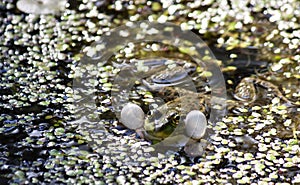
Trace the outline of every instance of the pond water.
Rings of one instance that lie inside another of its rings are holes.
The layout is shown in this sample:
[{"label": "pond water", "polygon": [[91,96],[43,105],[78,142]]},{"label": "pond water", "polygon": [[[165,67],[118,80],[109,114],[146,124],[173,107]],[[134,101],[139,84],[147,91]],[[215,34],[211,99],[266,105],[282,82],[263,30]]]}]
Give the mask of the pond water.
[{"label": "pond water", "polygon": [[[299,1],[276,1],[264,2],[248,1],[244,6],[236,1],[131,1],[69,1],[59,9],[51,9],[45,14],[35,13],[29,14],[17,9],[17,0],[5,0],[0,3],[0,155],[0,184],[108,184],[141,183],[145,184],[178,183],[199,183],[216,184],[221,183],[242,184],[249,183],[264,184],[287,183],[300,183],[300,149],[299,145],[300,119],[300,95],[299,86],[300,70]],[[206,133],[202,138],[183,142],[177,136],[169,141],[173,147],[166,153],[158,153],[151,146],[172,135],[191,110],[200,110],[209,120],[211,111],[209,77],[210,73],[196,63],[183,48],[152,42],[138,43],[134,45],[125,46],[112,56],[105,65],[99,66],[97,79],[85,82],[87,85],[96,84],[96,88],[86,93],[96,97],[97,115],[101,122],[96,122],[88,115],[77,117],[90,110],[83,107],[75,107],[73,103],[85,97],[76,96],[73,87],[78,74],[77,68],[84,58],[84,52],[92,43],[100,41],[102,36],[120,25],[141,20],[156,20],[162,23],[168,21],[194,32],[206,42],[216,58],[225,80],[227,100],[226,116],[213,122],[208,121]],[[144,72],[138,73],[142,80],[135,83],[128,93],[129,101],[141,107],[146,116],[146,138],[136,130],[127,129],[118,118],[122,107],[113,106],[112,95],[120,90],[114,81],[123,66],[132,66]],[[194,85],[195,89],[189,89],[189,79]],[[81,127],[87,127],[89,132]]]}]

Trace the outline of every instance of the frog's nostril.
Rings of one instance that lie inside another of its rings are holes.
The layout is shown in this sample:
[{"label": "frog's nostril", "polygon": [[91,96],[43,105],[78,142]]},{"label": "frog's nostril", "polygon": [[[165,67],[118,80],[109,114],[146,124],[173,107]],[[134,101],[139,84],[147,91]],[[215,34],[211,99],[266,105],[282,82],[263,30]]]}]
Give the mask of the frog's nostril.
[{"label": "frog's nostril", "polygon": [[128,103],[128,104],[124,106],[121,112],[121,122],[128,128],[133,129],[135,130],[143,127],[144,123],[144,119],[145,115],[142,109],[137,105],[132,103]]},{"label": "frog's nostril", "polygon": [[197,110],[193,110],[187,114],[185,122],[186,132],[187,136],[188,136],[194,139],[199,139],[203,137],[206,131],[207,125],[207,120],[205,116],[202,112]]}]

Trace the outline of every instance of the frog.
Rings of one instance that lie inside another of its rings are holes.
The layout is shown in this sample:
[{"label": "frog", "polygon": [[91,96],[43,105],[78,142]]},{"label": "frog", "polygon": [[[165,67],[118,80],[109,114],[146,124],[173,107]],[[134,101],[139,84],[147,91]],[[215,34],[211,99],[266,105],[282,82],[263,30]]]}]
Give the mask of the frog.
[{"label": "frog", "polygon": [[[285,105],[289,107],[296,106],[296,103],[291,101],[283,95],[277,86],[272,83],[262,79],[253,76],[251,77],[246,77],[241,80],[236,87],[233,94],[234,99],[230,99],[226,101],[227,107],[229,108],[242,105],[240,103],[250,105],[256,101],[258,97],[255,86],[260,86],[263,88],[268,90],[269,92],[283,101]],[[206,92],[194,92],[179,88],[180,87],[173,87],[167,86],[169,87],[164,87],[159,90],[161,95],[167,94],[172,96],[176,94],[176,92],[180,92],[185,95],[176,98],[166,103],[167,104],[156,109],[158,110],[156,111],[165,112],[166,106],[169,110],[168,118],[174,111],[180,112],[180,111],[184,114],[188,113],[184,110],[181,110],[180,107],[181,102],[189,101],[187,104],[196,108],[196,104],[198,105],[200,111],[205,112],[207,108],[206,106],[210,104],[211,94]],[[149,89],[153,90],[149,84],[145,83],[145,84]],[[160,129],[163,125],[158,125],[155,129]],[[198,100],[196,103],[194,100]]]},{"label": "frog", "polygon": [[[152,138],[157,136],[155,133],[160,131],[168,122],[166,119],[175,113],[180,114],[186,115],[188,113],[187,110],[196,109],[200,110],[202,112],[207,112],[208,106],[210,104],[211,94],[207,92],[195,92],[180,88],[180,87],[163,86],[158,90],[162,95],[167,94],[172,96],[178,94],[177,92],[181,92],[185,96],[180,96],[176,98],[157,108],[155,111],[165,114],[165,116],[159,120],[155,122],[146,122],[144,127],[151,127],[151,132],[155,134],[149,134]],[[257,85],[267,90],[272,94],[282,100],[286,106],[291,107],[297,105],[291,101],[283,95],[277,86],[272,83],[254,76],[249,77],[244,77],[238,84],[234,90],[233,95],[234,99],[230,99],[226,101],[227,106],[230,110],[233,107],[238,107],[242,104],[250,105],[256,101],[258,97],[257,92]],[[190,138],[188,142],[181,145],[184,149],[185,153],[193,157],[200,156],[204,153],[204,149],[208,146],[209,143],[207,139],[203,138],[197,139]],[[180,143],[180,137],[175,135],[168,139],[168,142],[172,144],[171,140],[176,141],[176,144]],[[145,82],[144,85],[151,90],[157,90],[158,87],[149,85],[149,83]],[[190,109],[180,108],[180,104],[183,102],[189,106]]]},{"label": "frog", "polygon": [[[164,104],[159,106],[152,110],[152,114],[148,115],[145,120],[142,131],[139,135],[145,140],[159,142],[164,141],[165,144],[170,145],[175,145],[179,147],[183,147],[185,152],[190,156],[196,157],[197,156],[201,156],[208,145],[207,138],[209,134],[205,134],[203,138],[189,138],[187,142],[185,133],[173,133],[169,135],[164,134],[165,128],[170,123],[167,119],[175,115],[183,116],[183,120],[190,110],[198,110],[204,113],[208,116],[210,102],[211,100],[211,95],[210,91],[202,91],[198,92],[184,88],[181,84],[186,82],[189,72],[195,72],[196,66],[194,63],[185,63],[185,65],[179,65],[175,62],[168,66],[168,60],[162,61],[164,62],[148,60],[147,61],[143,61],[145,66],[150,70],[140,73],[143,78],[142,83],[149,91],[156,91],[162,96],[167,98],[168,101]],[[288,106],[294,106],[295,104],[284,96],[276,85],[268,81],[261,79],[256,76],[249,76],[243,78],[234,89],[233,94],[233,99],[226,100],[226,104],[229,109],[233,107],[238,107],[242,104],[250,105],[256,101],[258,97],[257,92],[257,86],[267,89],[270,93],[282,100]],[[168,99],[168,97],[175,97],[181,95],[180,97]],[[179,107],[182,104],[189,107]],[[164,116],[157,116],[158,113]]]}]

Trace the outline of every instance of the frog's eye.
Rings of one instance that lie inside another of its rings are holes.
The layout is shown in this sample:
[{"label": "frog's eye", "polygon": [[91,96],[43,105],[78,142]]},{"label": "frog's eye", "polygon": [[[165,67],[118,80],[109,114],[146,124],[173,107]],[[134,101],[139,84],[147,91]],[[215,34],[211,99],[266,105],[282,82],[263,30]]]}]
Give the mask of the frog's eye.
[{"label": "frog's eye", "polygon": [[207,125],[207,120],[205,116],[202,112],[197,110],[192,110],[194,111],[189,112],[186,117],[185,121],[186,135],[194,139],[199,139],[203,137],[206,131]]},{"label": "frog's eye", "polygon": [[127,103],[129,104],[125,105],[121,111],[121,121],[127,128],[135,130],[144,126],[144,119],[145,115],[142,109],[138,105],[131,103]]}]

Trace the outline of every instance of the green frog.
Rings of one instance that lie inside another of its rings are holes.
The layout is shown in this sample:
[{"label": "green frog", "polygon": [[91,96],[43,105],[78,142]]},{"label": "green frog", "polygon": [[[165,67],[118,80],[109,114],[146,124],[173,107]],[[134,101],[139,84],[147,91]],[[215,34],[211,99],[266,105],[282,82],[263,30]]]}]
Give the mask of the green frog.
[{"label": "green frog", "polygon": [[[208,115],[208,107],[210,103],[211,94],[206,92],[195,92],[189,91],[178,87],[162,86],[159,91],[163,97],[166,93],[166,95],[178,95],[178,91],[185,95],[184,96],[180,96],[170,101],[163,105],[158,107],[155,111],[157,111],[165,115],[161,119],[154,121],[156,122],[146,121],[145,126],[148,130],[149,135],[153,136],[157,138],[164,139],[165,136],[163,135],[166,124],[170,124],[167,118],[168,118],[175,114],[181,114],[185,115],[189,112],[186,110],[199,110],[207,115]],[[259,86],[265,89],[274,96],[278,98],[283,101],[286,106],[295,106],[296,104],[285,97],[281,92],[277,86],[270,82],[254,77],[244,77],[239,83],[236,87],[233,95],[234,99],[227,100],[226,102],[228,109],[235,107],[239,107],[243,104],[250,105],[256,101],[258,97],[257,92],[257,87]],[[208,144],[207,140],[203,138],[199,139],[191,139],[186,143],[183,142],[184,151],[191,156],[201,156],[203,153],[205,148]],[[176,141],[176,144],[180,143],[180,135],[176,137],[176,133],[174,137],[168,138],[168,142]],[[189,109],[181,108],[182,102],[186,102],[184,104],[189,106]],[[145,83],[146,86],[152,90],[148,83]],[[155,86],[155,90],[157,90],[157,86]]]},{"label": "green frog", "polygon": [[[177,127],[178,120],[169,121],[168,119],[175,115],[183,116],[183,118],[192,110],[199,110],[208,116],[208,114],[211,98],[211,94],[210,90],[197,92],[185,89],[180,84],[187,82],[189,77],[188,73],[193,72],[196,68],[194,64],[181,65],[166,66],[167,61],[165,61],[163,66],[152,68],[155,70],[149,70],[147,73],[143,74],[144,78],[142,81],[143,85],[147,87],[151,91],[157,91],[161,97],[166,97],[167,102],[164,104],[159,106],[152,110],[152,114],[148,115],[144,124],[144,133],[142,136],[146,139],[152,141],[160,141],[164,140],[164,143],[168,145],[174,145],[184,147],[184,151],[191,156],[198,156],[202,155],[208,143],[205,137],[201,138],[190,138],[187,142],[187,137],[182,133],[172,133],[172,128]],[[239,83],[234,90],[233,95],[234,99],[226,100],[227,108],[231,109],[233,107],[239,107],[243,104],[251,105],[253,103],[258,99],[257,87],[259,86],[265,89],[270,93],[282,100],[287,106],[294,106],[295,103],[286,98],[281,92],[277,86],[272,83],[257,77],[244,77]],[[160,116],[156,116],[158,112]]]},{"label": "green frog", "polygon": [[[185,114],[188,112],[180,108],[182,103],[189,105],[190,109],[198,109],[202,112],[206,112],[210,103],[211,94],[206,92],[194,92],[183,89],[176,87],[168,87],[163,87],[160,89],[160,93],[163,97],[165,94],[170,95],[174,95],[179,94],[176,92],[181,92],[185,96],[181,96],[167,102],[165,105],[158,107],[156,111],[163,113],[167,113],[166,117],[171,116],[175,112]],[[268,90],[272,94],[280,99],[284,102],[286,106],[295,106],[296,104],[285,97],[281,92],[277,86],[270,82],[254,77],[244,77],[235,88],[233,96],[236,99],[234,100],[231,99],[226,101],[227,106],[229,109],[233,107],[239,107],[243,104],[250,104],[256,101],[258,97],[257,94],[256,85]],[[158,130],[164,125],[160,123],[159,125],[154,126],[154,130]],[[149,88],[152,86],[146,86]]]}]

